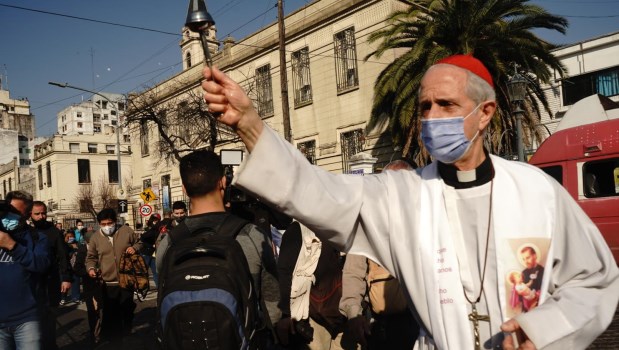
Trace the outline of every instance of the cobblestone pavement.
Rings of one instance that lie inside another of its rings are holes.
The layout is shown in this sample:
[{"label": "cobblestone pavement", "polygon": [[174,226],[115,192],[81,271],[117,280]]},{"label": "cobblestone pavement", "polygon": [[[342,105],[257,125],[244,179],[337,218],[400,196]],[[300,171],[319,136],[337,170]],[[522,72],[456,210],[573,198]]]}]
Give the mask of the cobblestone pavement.
[{"label": "cobblestone pavement", "polygon": [[[136,314],[134,319],[133,334],[118,340],[113,343],[100,346],[95,350],[128,350],[157,349],[154,332],[156,313],[156,292],[150,292],[144,302],[137,302]],[[61,350],[80,350],[89,349],[88,327],[85,304],[75,305],[60,306],[57,325],[57,344]],[[587,349],[592,350],[619,350],[619,312],[616,312],[610,327]]]}]

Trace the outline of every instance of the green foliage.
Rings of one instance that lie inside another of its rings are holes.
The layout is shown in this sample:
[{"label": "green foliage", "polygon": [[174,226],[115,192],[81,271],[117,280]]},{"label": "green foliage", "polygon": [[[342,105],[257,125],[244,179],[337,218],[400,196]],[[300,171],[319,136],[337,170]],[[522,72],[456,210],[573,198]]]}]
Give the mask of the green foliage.
[{"label": "green foliage", "polygon": [[392,135],[394,144],[403,146],[403,154],[411,156],[422,165],[426,157],[419,138],[420,120],[417,110],[417,94],[423,73],[438,60],[454,54],[471,54],[483,62],[494,78],[498,107],[497,112],[486,133],[486,144],[493,153],[511,153],[514,146],[515,123],[507,94],[507,82],[513,73],[515,64],[529,80],[526,114],[523,122],[528,144],[534,139],[541,140],[539,124],[542,111],[550,113],[547,101],[539,85],[552,81],[554,69],[561,77],[565,74],[565,68],[551,52],[556,46],[536,36],[531,30],[541,28],[566,33],[567,19],[547,13],[542,7],[528,4],[528,0],[418,0],[405,2],[409,4],[408,8],[392,14],[385,29],[372,33],[369,38],[370,43],[379,42],[378,47],[365,58],[378,57],[393,49],[405,52],[385,68],[376,80],[373,106],[367,131],[387,126]]}]

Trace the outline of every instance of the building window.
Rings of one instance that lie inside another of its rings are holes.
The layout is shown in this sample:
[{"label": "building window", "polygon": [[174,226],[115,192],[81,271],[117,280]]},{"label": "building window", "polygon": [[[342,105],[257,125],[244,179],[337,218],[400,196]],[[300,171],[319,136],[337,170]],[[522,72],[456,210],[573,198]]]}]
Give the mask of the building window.
[{"label": "building window", "polygon": [[86,184],[91,182],[90,173],[90,163],[88,159],[79,159],[77,160],[78,164],[78,183],[82,184]]},{"label": "building window", "polygon": [[97,144],[95,144],[89,143],[88,146],[88,153],[97,153]]},{"label": "building window", "polygon": [[583,177],[583,191],[586,198],[593,198],[619,196],[619,158],[613,158],[596,161],[585,162],[582,167]]},{"label": "building window", "polygon": [[108,160],[108,170],[109,182],[112,183],[118,183],[118,164],[117,160]]},{"label": "building window", "polygon": [[43,190],[44,185],[43,184],[43,173],[42,166],[40,163],[37,168],[38,172],[39,188],[39,190]]},{"label": "building window", "polygon": [[298,144],[297,143],[297,147],[310,163],[315,165],[316,163],[315,153],[316,149],[316,144],[315,140],[309,140],[311,141],[302,142]]},{"label": "building window", "polygon": [[101,120],[101,115],[99,114],[93,114],[93,122],[100,122]]},{"label": "building window", "polygon": [[101,101],[102,109],[107,109],[108,102],[104,100]]},{"label": "building window", "polygon": [[77,124],[77,128],[83,128],[83,123],[82,122],[78,122]]},{"label": "building window", "polygon": [[144,179],[143,182],[143,190],[150,188],[151,188],[152,184],[151,186],[151,180],[149,177],[148,179]]},{"label": "building window", "polygon": [[50,161],[47,161],[46,164],[46,171],[47,187],[51,187],[52,185],[52,178],[51,165]]},{"label": "building window", "polygon": [[149,153],[149,146],[148,129],[148,125],[146,121],[142,121],[140,127],[140,136],[141,152],[142,156],[147,156]]},{"label": "building window", "polygon": [[571,77],[563,80],[562,84],[563,105],[566,106],[571,105],[577,102],[581,99],[594,94],[600,94],[609,97],[619,95],[619,66],[591,73]]},{"label": "building window", "polygon": [[109,119],[109,115],[108,114],[104,114],[103,116],[103,120],[108,120]]},{"label": "building window", "polygon": [[9,192],[12,191],[12,178],[7,179],[9,180]]},{"label": "building window", "polygon": [[82,118],[82,113],[80,112],[76,112],[76,117],[78,118]]},{"label": "building window", "polygon": [[307,47],[304,48],[292,53],[292,69],[293,79],[294,97],[295,107],[297,107],[308,104],[312,102],[312,95],[310,74],[309,51]]},{"label": "building window", "polygon": [[130,142],[130,135],[128,134],[124,134],[123,137],[123,142],[128,143]]},{"label": "building window", "polygon": [[100,124],[94,124],[93,127],[93,132],[95,133],[99,133],[101,132],[101,128]]},{"label": "building window", "polygon": [[79,153],[79,143],[70,143],[69,145],[71,154],[72,153]]},{"label": "building window", "polygon": [[124,111],[125,109],[125,103],[123,102],[117,102],[117,109],[120,111]]},{"label": "building window", "polygon": [[3,180],[3,188],[4,198],[6,198],[7,192],[7,185],[6,180]]},{"label": "building window", "polygon": [[189,51],[186,55],[185,60],[187,69],[188,67],[189,69],[192,65],[191,58],[191,54]]},{"label": "building window", "polygon": [[117,125],[117,121],[116,120],[112,120],[111,123],[111,125],[115,125],[113,126]]},{"label": "building window", "polygon": [[340,136],[341,140],[341,144],[342,166],[344,174],[349,172],[349,165],[348,160],[354,155],[362,151],[363,147],[364,137],[362,129],[357,129],[342,133]]},{"label": "building window", "polygon": [[117,114],[115,110],[112,110],[110,113],[111,116],[116,116]]},{"label": "building window", "polygon": [[113,145],[106,145],[106,153],[109,154],[115,154],[115,147],[117,146]]},{"label": "building window", "polygon": [[272,85],[270,71],[270,66],[268,63],[267,65],[260,67],[256,70],[256,78],[257,100],[257,106],[258,114],[262,117],[272,116],[274,114]]},{"label": "building window", "polygon": [[359,82],[358,78],[356,50],[355,35],[354,28],[350,28],[335,34],[334,37],[335,62],[337,86],[338,93],[346,91],[350,89],[358,87]]}]

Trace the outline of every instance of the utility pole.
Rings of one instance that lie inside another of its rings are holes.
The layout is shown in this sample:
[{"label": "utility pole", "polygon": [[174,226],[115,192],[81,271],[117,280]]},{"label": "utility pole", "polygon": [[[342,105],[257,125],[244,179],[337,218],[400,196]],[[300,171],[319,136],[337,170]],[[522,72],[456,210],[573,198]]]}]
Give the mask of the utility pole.
[{"label": "utility pole", "polygon": [[291,142],[291,134],[290,117],[289,106],[286,62],[285,39],[285,31],[283,7],[283,0],[278,0],[278,18],[279,40],[280,69],[281,83],[282,111],[284,134],[285,139],[289,142]]}]

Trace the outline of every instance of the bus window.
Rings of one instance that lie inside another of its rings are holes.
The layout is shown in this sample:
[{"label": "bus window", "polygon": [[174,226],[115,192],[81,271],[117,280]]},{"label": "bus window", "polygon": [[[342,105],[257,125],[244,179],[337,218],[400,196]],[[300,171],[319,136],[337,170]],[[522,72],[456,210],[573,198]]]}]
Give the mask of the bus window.
[{"label": "bus window", "polygon": [[613,158],[596,161],[593,161],[584,163],[582,168],[583,174],[583,187],[585,197],[590,198],[606,197],[615,196],[619,196],[619,158]]},{"label": "bus window", "polygon": [[541,171],[542,170],[552,177],[558,182],[562,185],[563,184],[562,177],[563,170],[561,165],[556,165],[554,166],[540,167]]}]

